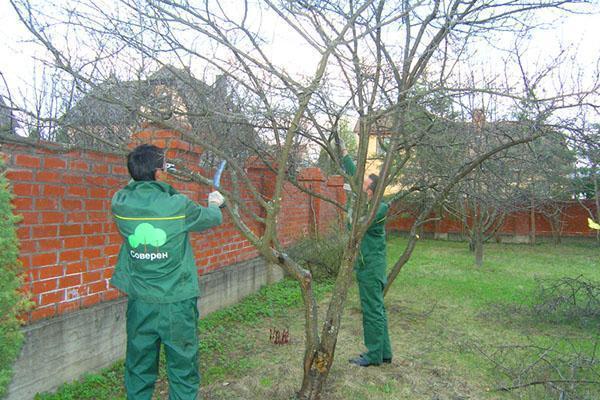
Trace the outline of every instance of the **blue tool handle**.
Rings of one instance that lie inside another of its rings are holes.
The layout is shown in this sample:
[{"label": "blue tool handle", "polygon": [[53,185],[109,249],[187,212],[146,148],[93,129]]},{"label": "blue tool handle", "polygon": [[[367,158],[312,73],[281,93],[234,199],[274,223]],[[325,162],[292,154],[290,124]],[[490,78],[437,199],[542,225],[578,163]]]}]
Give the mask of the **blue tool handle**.
[{"label": "blue tool handle", "polygon": [[221,188],[220,187],[220,182],[222,173],[225,168],[227,162],[226,160],[222,160],[219,165],[217,169],[213,178],[213,186],[217,189]]}]

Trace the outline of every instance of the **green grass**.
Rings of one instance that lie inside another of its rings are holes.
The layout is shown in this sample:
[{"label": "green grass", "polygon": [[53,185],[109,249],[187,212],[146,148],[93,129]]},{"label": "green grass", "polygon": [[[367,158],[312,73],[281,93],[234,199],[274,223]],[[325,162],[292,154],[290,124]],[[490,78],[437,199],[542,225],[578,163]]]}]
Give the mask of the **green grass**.
[{"label": "green grass", "polygon": [[[555,280],[565,277],[579,277],[600,284],[600,249],[591,245],[576,243],[555,247],[546,243],[538,246],[497,244],[486,245],[484,265],[481,269],[474,267],[474,260],[465,243],[423,240],[419,243],[412,257],[394,283],[386,299],[394,359],[392,364],[368,368],[351,367],[346,360],[362,350],[362,332],[360,308],[355,286],[350,292],[336,350],[336,359],[323,397],[332,400],[361,399],[532,399],[559,398],[559,394],[539,384],[505,392],[497,388],[540,379],[552,379],[558,370],[567,379],[575,373],[575,379],[598,381],[600,348],[600,320],[550,318],[532,312],[540,280]],[[304,341],[304,320],[299,289],[295,282],[285,281],[264,289],[235,306],[211,314],[200,321],[202,399],[292,399],[301,382]],[[39,395],[37,399],[123,399],[122,363],[100,374],[88,376],[78,383],[65,385],[55,394]],[[568,399],[600,399],[600,385],[581,385]],[[290,344],[279,346],[269,343],[269,329],[290,329]],[[389,244],[389,263],[398,258],[405,245],[405,239],[391,238]],[[158,400],[167,398],[167,384],[163,365],[155,396]],[[331,284],[318,284],[321,314],[324,309]],[[515,371],[528,370],[516,383]],[[579,368],[569,368],[575,358]]]}]

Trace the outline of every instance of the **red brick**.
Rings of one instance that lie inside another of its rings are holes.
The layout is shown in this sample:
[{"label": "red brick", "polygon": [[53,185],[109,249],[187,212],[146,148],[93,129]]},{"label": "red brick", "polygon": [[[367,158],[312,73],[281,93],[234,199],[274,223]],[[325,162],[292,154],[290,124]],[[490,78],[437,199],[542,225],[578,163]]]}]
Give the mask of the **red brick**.
[{"label": "red brick", "polygon": [[82,300],[82,306],[84,307],[88,307],[101,302],[102,300],[102,295],[99,293],[95,293],[95,294],[88,296],[83,297]]},{"label": "red brick", "polygon": [[127,184],[127,180],[112,178],[106,178],[104,182],[105,185],[110,188],[120,188],[126,185]]},{"label": "red brick", "polygon": [[57,199],[55,198],[41,197],[43,198],[36,198],[35,203],[37,211],[38,210],[56,210],[57,208]]},{"label": "red brick", "polygon": [[25,240],[21,239],[19,242],[19,248],[21,251],[21,253],[34,253],[37,251],[37,247],[38,241],[36,240]]},{"label": "red brick", "polygon": [[85,237],[81,236],[76,236],[78,237],[73,237],[65,238],[64,241],[64,248],[70,249],[77,248],[81,248],[85,247]]},{"label": "red brick", "polygon": [[114,234],[109,236],[108,244],[120,244],[122,243],[122,239],[120,235]]},{"label": "red brick", "polygon": [[51,197],[63,197],[65,193],[65,188],[64,186],[52,185],[44,185],[43,188],[43,192],[44,196]]},{"label": "red brick", "polygon": [[98,235],[94,236],[87,236],[86,239],[86,245],[89,247],[101,246],[105,244],[106,240],[106,236],[102,235]]},{"label": "red brick", "polygon": [[29,226],[18,226],[16,232],[18,238],[21,239],[29,239],[31,234],[31,227]]},{"label": "red brick", "polygon": [[74,301],[71,301],[59,303],[57,306],[57,312],[60,316],[61,315],[68,312],[74,311],[80,309],[79,299]]},{"label": "red brick", "polygon": [[86,176],[85,180],[88,185],[93,186],[98,186],[102,187],[107,185],[106,183],[106,179],[108,179],[104,176]]},{"label": "red brick", "polygon": [[101,254],[101,250],[98,248],[85,248],[83,251],[83,258],[86,259],[95,258],[100,256]]},{"label": "red brick", "polygon": [[93,165],[92,170],[93,173],[102,174],[108,174],[109,172],[109,166],[105,164],[95,164],[97,165]]},{"label": "red brick", "polygon": [[77,274],[73,275],[69,275],[63,276],[58,279],[59,281],[59,288],[64,288],[77,286],[81,285],[81,274]]},{"label": "red brick", "polygon": [[63,211],[69,211],[82,210],[82,201],[80,200],[76,200],[64,199],[64,197],[61,201],[61,206]]},{"label": "red brick", "polygon": [[105,201],[101,200],[86,200],[85,203],[85,209],[88,210],[95,210],[95,211],[99,210],[103,210],[105,206]]},{"label": "red brick", "polygon": [[17,215],[21,216],[22,220],[21,218],[20,224],[23,225],[34,225],[38,224],[40,217],[40,213],[36,212],[18,212]]},{"label": "red brick", "polygon": [[56,290],[58,288],[57,284],[57,280],[58,279],[55,278],[51,279],[32,282],[32,285],[31,290],[32,294],[39,294],[48,292]]},{"label": "red brick", "polygon": [[66,223],[79,223],[88,221],[88,214],[90,213],[84,212],[68,212],[66,216]]},{"label": "red brick", "polygon": [[61,223],[65,222],[65,214],[61,212],[47,211],[45,211],[41,213],[41,223],[46,224],[50,224]]},{"label": "red brick", "polygon": [[47,157],[45,158],[44,159],[44,168],[49,169],[65,169],[66,167],[66,161],[62,159],[54,157]]},{"label": "red brick", "polygon": [[67,194],[70,196],[81,197],[87,197],[88,195],[88,188],[84,186],[69,186],[67,190]]},{"label": "red brick", "polygon": [[91,272],[84,272],[82,275],[82,279],[84,284],[89,284],[91,283],[100,281],[102,275],[100,271],[95,271]]},{"label": "red brick", "polygon": [[60,250],[61,244],[61,240],[56,238],[43,238],[45,239],[40,239],[38,242],[38,251]]},{"label": "red brick", "polygon": [[82,231],[82,225],[80,224],[70,224],[66,225],[60,225],[58,229],[59,235],[65,237],[63,236],[81,235]]},{"label": "red brick", "polygon": [[103,211],[89,211],[84,214],[87,214],[87,220],[90,221],[105,221],[111,218],[111,216],[109,212]]},{"label": "red brick", "polygon": [[54,171],[38,171],[36,175],[36,180],[40,182],[61,182],[62,180],[62,174]]},{"label": "red brick", "polygon": [[105,246],[104,251],[104,255],[107,256],[111,256],[118,255],[118,254],[120,250],[120,245],[108,245],[110,246]]},{"label": "red brick", "polygon": [[35,254],[31,256],[31,265],[34,267],[40,266],[55,265],[57,262],[57,256],[56,252],[51,252],[49,253],[41,253]]},{"label": "red brick", "polygon": [[80,250],[63,250],[62,252],[61,250],[59,257],[59,261],[62,262],[80,261],[82,258],[82,251]]},{"label": "red brick", "polygon": [[16,197],[12,199],[12,204],[14,205],[15,209],[15,213],[17,213],[22,210],[31,210],[33,205],[33,199],[29,197]]},{"label": "red brick", "polygon": [[[31,266],[31,256],[21,254],[18,259],[18,260],[22,265],[24,269],[29,269]],[[24,252],[21,249],[22,253]]]},{"label": "red brick", "polygon": [[69,163],[69,169],[74,170],[76,170],[89,171],[89,167],[88,163],[82,160],[71,160]]},{"label": "red brick", "polygon": [[33,172],[29,170],[10,170],[6,172],[6,176],[9,180],[13,182],[18,181],[33,181]]},{"label": "red brick", "polygon": [[39,304],[42,306],[52,305],[53,304],[58,303],[64,300],[64,290],[60,290],[58,291],[57,291],[46,293],[41,294]]},{"label": "red brick", "polygon": [[108,291],[103,293],[103,297],[104,301],[107,301],[115,299],[120,297],[120,293],[119,291],[115,289],[112,289]]},{"label": "red brick", "polygon": [[31,156],[29,155],[19,154],[15,156],[15,164],[22,167],[39,168],[41,165],[41,159],[38,157]]},{"label": "red brick", "polygon": [[103,224],[98,223],[95,223],[91,224],[87,224],[83,225],[83,233],[87,235],[103,233],[104,232],[103,228]]},{"label": "red brick", "polygon": [[85,262],[81,261],[77,261],[79,262],[74,262],[68,263],[65,267],[65,274],[67,275],[79,273],[86,271]]},{"label": "red brick", "polygon": [[105,188],[100,188],[92,187],[94,188],[90,188],[90,197],[93,198],[107,199],[111,197],[110,192],[110,190]]},{"label": "red brick", "polygon": [[64,184],[73,185],[82,185],[84,182],[84,177],[80,175],[74,175],[68,174],[70,175],[64,175],[62,180]]},{"label": "red brick", "polygon": [[40,192],[40,185],[33,183],[13,183],[12,186],[12,193],[16,196],[39,196]]},{"label": "red brick", "polygon": [[118,165],[113,165],[111,169],[112,174],[117,175],[127,175],[128,177],[128,171],[126,167],[124,166]]},{"label": "red brick", "polygon": [[56,307],[57,306],[53,305],[52,306],[44,307],[39,307],[32,311],[29,315],[29,321],[34,322],[32,321],[37,321],[43,319],[49,318],[56,315]]},{"label": "red brick", "polygon": [[88,270],[93,270],[102,269],[108,266],[106,257],[99,257],[101,258],[96,258],[88,259]]},{"label": "red brick", "polygon": [[58,225],[38,225],[31,228],[31,238],[37,239],[41,238],[56,237],[58,230]]},{"label": "red brick", "polygon": [[59,265],[52,265],[54,266],[42,267],[38,268],[35,270],[36,274],[36,279],[39,280],[45,280],[47,279],[59,277],[63,275],[63,267]]}]

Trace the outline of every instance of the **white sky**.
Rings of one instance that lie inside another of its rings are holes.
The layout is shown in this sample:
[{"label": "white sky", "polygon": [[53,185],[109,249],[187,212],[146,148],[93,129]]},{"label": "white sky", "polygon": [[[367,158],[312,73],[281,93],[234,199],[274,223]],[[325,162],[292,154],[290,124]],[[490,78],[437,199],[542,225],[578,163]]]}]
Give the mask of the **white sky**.
[{"label": "white sky", "polygon": [[[590,71],[595,68],[600,58],[600,13],[600,4],[594,0],[594,4],[587,9],[597,11],[592,15],[564,15],[559,19],[555,19],[549,14],[547,21],[553,21],[550,27],[543,31],[536,32],[530,45],[527,55],[531,63],[550,58],[562,48],[578,48],[576,59],[572,62],[574,66],[590,66]],[[30,43],[31,35],[19,22],[15,12],[8,0],[0,0],[0,70],[7,82],[13,96],[18,97],[23,93],[30,90],[34,72],[34,64],[33,57],[43,57],[45,52],[37,46]],[[294,36],[276,31],[274,26],[274,41],[270,52],[289,72],[296,73],[305,72],[310,75],[316,67],[316,60],[313,52],[293,43]],[[4,82],[0,81],[0,93],[5,91]],[[498,43],[502,46],[502,39],[498,36]],[[487,54],[479,54],[482,59],[486,58]]]}]

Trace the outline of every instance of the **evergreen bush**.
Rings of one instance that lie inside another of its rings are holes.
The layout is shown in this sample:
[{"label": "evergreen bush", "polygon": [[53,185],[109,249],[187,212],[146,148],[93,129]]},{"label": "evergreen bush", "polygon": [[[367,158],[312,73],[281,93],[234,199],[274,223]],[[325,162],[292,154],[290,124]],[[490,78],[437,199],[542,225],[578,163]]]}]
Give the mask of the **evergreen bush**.
[{"label": "evergreen bush", "polygon": [[29,302],[24,293],[20,290],[22,286],[22,280],[19,274],[21,265],[18,260],[19,249],[15,226],[19,219],[13,213],[13,208],[11,204],[11,195],[5,175],[5,167],[2,158],[0,158],[0,281],[0,398],[5,397],[12,375],[12,366],[19,353],[23,338],[20,328],[19,316],[28,308]]}]

